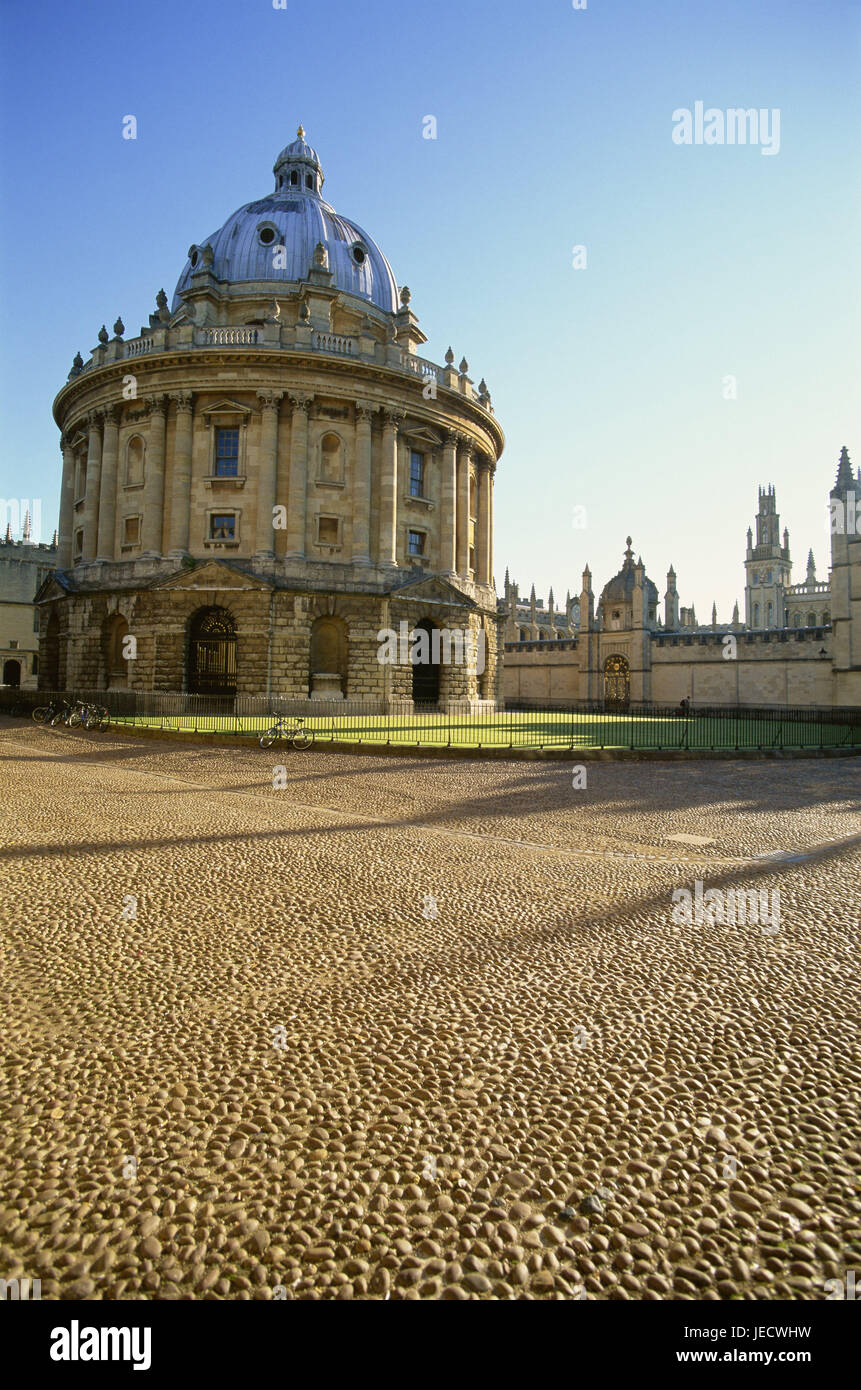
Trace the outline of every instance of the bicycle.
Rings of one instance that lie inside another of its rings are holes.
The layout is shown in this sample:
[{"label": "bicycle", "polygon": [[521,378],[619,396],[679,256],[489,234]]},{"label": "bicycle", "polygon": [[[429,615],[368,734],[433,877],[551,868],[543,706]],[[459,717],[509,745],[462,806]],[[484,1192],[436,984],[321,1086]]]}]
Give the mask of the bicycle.
[{"label": "bicycle", "polygon": [[64,700],[58,702],[55,711],[48,721],[50,727],[56,727],[63,723],[68,724],[72,715],[75,712],[74,707],[70,702]]},{"label": "bicycle", "polygon": [[110,720],[107,708],[94,703],[78,702],[81,710],[83,727],[88,730],[96,730],[105,731],[109,728]]},{"label": "bicycle", "polygon": [[278,739],[285,739],[291,742],[295,750],[306,751],[312,744],[314,740],[314,732],[304,727],[304,717],[296,716],[294,722],[290,723],[287,717],[282,716],[278,718],[275,725],[266,731],[259,739],[259,746],[264,749],[269,748]]},{"label": "bicycle", "polygon": [[38,724],[50,724],[64,702],[52,699],[47,705],[34,708],[32,712],[32,718]]}]

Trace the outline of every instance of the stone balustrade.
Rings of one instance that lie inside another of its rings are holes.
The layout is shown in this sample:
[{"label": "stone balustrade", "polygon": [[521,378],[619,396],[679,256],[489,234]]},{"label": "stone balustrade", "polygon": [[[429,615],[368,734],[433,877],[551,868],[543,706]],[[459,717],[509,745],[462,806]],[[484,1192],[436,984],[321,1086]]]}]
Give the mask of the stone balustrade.
[{"label": "stone balustrade", "polygon": [[423,381],[431,380],[462,395],[492,415],[493,409],[489,396],[478,392],[465,372],[459,373],[417,356],[396,344],[374,343],[370,350],[362,350],[359,341],[349,336],[321,331],[308,332],[308,342],[296,341],[298,330],[271,323],[262,328],[225,325],[201,328],[186,324],[156,329],[129,340],[115,338],[109,344],[97,347],[89,360],[69,374],[70,381],[90,370],[118,361],[180,350],[186,351],[219,347],[244,347],[263,350],[330,355],[377,363],[402,371]]}]

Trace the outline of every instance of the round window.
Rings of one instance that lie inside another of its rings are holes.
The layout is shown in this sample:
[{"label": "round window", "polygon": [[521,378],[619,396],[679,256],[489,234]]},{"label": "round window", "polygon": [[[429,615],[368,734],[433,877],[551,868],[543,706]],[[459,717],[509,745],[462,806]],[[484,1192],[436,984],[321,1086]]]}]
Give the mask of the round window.
[{"label": "round window", "polygon": [[357,244],[352,247],[352,255],[356,264],[361,265],[365,263],[367,257],[367,253],[364,247],[359,244]]},{"label": "round window", "polygon": [[190,263],[193,269],[198,264],[199,256],[198,252],[196,249],[191,252],[190,259]]},{"label": "round window", "polygon": [[276,230],[270,226],[265,226],[260,229],[258,234],[260,243],[266,246],[271,245],[276,240]]}]

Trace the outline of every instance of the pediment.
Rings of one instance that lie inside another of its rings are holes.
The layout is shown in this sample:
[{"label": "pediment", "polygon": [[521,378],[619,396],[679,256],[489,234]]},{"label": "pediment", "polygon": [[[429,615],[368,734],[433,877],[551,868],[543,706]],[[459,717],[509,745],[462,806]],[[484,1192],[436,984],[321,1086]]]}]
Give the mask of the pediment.
[{"label": "pediment", "polygon": [[420,426],[414,429],[410,428],[405,429],[404,433],[411,442],[416,442],[424,444],[428,446],[432,449],[437,449],[441,447],[441,440],[436,434],[425,427]]},{"label": "pediment", "polygon": [[242,415],[247,417],[253,414],[254,410],[249,406],[228,398],[223,399],[204,408],[200,413],[203,418],[215,415]]},{"label": "pediment", "polygon": [[412,580],[390,591],[391,597],[412,601],[420,601],[425,603],[474,608],[478,606],[474,599],[445,579],[439,576],[427,576]]},{"label": "pediment", "polygon": [[54,572],[45,577],[38,589],[34,599],[34,603],[50,602],[50,601],[67,597],[71,586],[62,582]]},{"label": "pediment", "polygon": [[190,568],[185,568],[174,574],[153,584],[152,588],[188,591],[204,590],[209,591],[249,591],[273,588],[272,582],[264,577],[251,575],[218,561],[207,561]]}]

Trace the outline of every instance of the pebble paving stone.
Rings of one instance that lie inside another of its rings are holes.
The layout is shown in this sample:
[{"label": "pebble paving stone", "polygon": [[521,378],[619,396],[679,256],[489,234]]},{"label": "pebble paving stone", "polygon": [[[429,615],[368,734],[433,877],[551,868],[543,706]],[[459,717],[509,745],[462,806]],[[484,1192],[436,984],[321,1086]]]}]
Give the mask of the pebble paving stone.
[{"label": "pebble paving stone", "polygon": [[[589,764],[587,789],[573,790],[570,764],[462,761],[214,747],[4,722],[0,732],[3,1070],[0,1096],[0,1274],[41,1278],[43,1299],[825,1299],[825,1283],[860,1263],[858,1009],[861,759]],[[700,879],[706,887],[780,890],[781,929],[673,923],[671,893]],[[286,789],[273,789],[273,767],[286,764]]]}]

